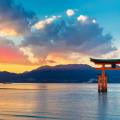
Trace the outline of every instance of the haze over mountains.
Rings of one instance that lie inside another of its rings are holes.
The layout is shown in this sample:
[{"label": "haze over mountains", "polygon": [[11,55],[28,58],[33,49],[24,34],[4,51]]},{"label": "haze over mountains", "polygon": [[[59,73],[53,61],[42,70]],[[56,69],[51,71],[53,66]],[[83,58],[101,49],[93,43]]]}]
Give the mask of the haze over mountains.
[{"label": "haze over mountains", "polygon": [[[19,74],[12,73],[6,72],[0,72],[0,82],[6,83],[7,82],[12,82],[12,83],[16,82],[20,83],[21,82],[25,83],[27,82],[44,83],[90,83],[97,82],[97,75],[101,73],[100,71],[96,71],[96,69],[88,65],[84,64],[71,64],[67,65],[58,65],[53,67],[49,66],[44,66],[37,69],[33,70],[32,71]],[[108,82],[115,83],[119,83],[120,81],[120,71],[106,71],[106,73],[108,76],[109,77]]]}]

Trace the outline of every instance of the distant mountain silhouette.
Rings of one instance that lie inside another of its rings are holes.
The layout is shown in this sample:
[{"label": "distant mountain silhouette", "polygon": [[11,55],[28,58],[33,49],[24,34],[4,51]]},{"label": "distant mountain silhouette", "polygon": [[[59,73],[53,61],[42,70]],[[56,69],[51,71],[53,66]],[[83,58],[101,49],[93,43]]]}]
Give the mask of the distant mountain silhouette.
[{"label": "distant mountain silhouette", "polygon": [[24,73],[23,72],[22,76],[26,81],[33,82],[31,81],[38,82],[46,82],[44,83],[48,82],[50,83],[54,82],[58,83],[56,82],[62,83],[67,82],[65,83],[78,82],[87,82],[92,79],[93,79],[94,76],[96,76],[96,70],[90,66],[86,65],[78,64],[80,65],[76,64],[71,64],[73,65],[58,65],[53,67],[47,66],[41,67],[37,69],[30,72]]},{"label": "distant mountain silhouette", "polygon": [[[28,82],[45,83],[90,83],[97,82],[97,77],[99,73],[100,75],[100,71],[98,71],[94,68],[88,65],[84,64],[70,64],[68,65],[47,66],[44,66],[36,69],[29,72],[25,72],[21,74],[18,74],[6,72],[0,72],[0,82],[21,82],[25,83]],[[120,82],[120,71],[108,71],[106,72],[109,77],[109,82]]]}]

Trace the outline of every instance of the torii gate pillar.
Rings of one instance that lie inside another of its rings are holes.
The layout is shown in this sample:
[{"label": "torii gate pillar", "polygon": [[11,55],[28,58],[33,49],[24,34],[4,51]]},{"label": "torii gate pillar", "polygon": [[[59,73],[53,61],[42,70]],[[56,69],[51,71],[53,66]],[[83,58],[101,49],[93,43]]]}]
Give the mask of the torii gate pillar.
[{"label": "torii gate pillar", "polygon": [[98,76],[98,92],[107,92],[107,75],[105,73],[105,65],[103,63],[102,68],[102,74]]}]

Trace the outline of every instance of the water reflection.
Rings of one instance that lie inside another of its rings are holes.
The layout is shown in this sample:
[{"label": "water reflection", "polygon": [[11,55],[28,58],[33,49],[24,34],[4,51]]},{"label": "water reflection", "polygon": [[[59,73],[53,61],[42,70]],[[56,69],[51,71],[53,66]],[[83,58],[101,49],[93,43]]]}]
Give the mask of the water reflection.
[{"label": "water reflection", "polygon": [[[13,84],[3,85],[3,83],[0,87],[1,87],[0,94],[0,113],[1,119],[10,120],[19,120],[24,119],[28,120],[33,119],[33,118],[38,120],[39,119],[58,119],[61,117],[56,115],[57,108],[59,112],[59,108],[56,105],[60,104],[58,103],[60,102],[56,101],[59,94],[56,94],[56,85],[50,84],[52,85],[44,84]],[[59,87],[58,85],[59,90],[62,88],[64,88],[64,86]]]},{"label": "water reflection", "polygon": [[[120,118],[120,106],[119,108],[120,102],[120,93],[115,91],[114,92],[115,87],[111,87],[111,91],[106,94],[106,93],[102,94],[98,94],[97,89],[97,84],[22,84],[13,84],[9,85],[1,85],[2,89],[0,89],[0,119],[5,120],[49,120],[53,119],[60,120],[110,120],[119,120]],[[5,89],[2,88],[4,87]]]},{"label": "water reflection", "polygon": [[31,112],[31,111],[35,109],[35,104],[34,99],[33,101],[35,95],[33,91],[29,92],[31,91],[24,92],[26,91],[20,90],[22,91],[14,90],[0,90],[0,116],[1,116],[0,118],[3,119],[8,120],[12,120],[16,118],[16,117],[21,115],[22,118],[22,115],[32,115],[30,114]]},{"label": "water reflection", "polygon": [[106,93],[99,93],[98,96],[98,120],[107,120],[108,104],[108,94]]}]

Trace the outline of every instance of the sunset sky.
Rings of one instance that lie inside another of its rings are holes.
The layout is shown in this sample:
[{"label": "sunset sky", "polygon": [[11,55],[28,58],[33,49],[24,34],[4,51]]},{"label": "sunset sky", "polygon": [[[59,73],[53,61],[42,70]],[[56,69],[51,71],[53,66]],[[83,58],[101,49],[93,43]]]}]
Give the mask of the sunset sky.
[{"label": "sunset sky", "polygon": [[88,64],[92,65],[89,60],[89,57],[106,58],[119,58],[120,56],[120,0],[0,0],[0,71],[5,71],[14,72],[18,73],[34,69],[40,66],[47,65],[70,64]]}]

